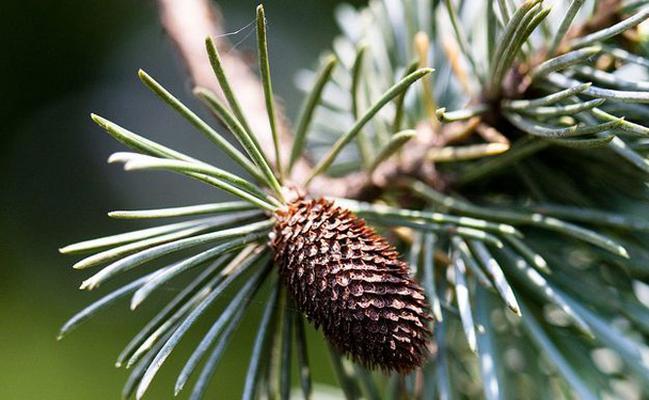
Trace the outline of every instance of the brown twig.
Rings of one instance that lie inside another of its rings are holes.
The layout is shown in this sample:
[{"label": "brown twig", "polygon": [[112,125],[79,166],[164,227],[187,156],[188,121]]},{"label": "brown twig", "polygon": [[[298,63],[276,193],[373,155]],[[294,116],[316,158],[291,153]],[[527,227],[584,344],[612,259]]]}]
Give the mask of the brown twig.
[{"label": "brown twig", "polygon": [[[223,20],[216,8],[206,0],[158,0],[161,23],[175,46],[195,86],[205,87],[213,91],[223,99],[223,95],[212,70],[204,46],[205,38],[212,37],[217,45],[224,68],[233,84],[239,101],[242,105],[252,130],[256,134],[262,148],[270,148],[274,146],[266,112],[265,103],[261,82],[250,66],[236,49],[231,48],[229,41],[224,37]],[[278,128],[281,134],[281,146],[285,153],[291,144],[288,124],[280,109],[278,109]],[[309,165],[302,159],[295,167],[297,178],[308,173]],[[271,151],[267,156],[274,157]]]},{"label": "brown twig", "polygon": [[[174,44],[195,86],[201,86],[212,90],[222,97],[223,95],[213,73],[204,48],[204,39],[209,36],[213,37],[220,53],[223,65],[247,117],[251,128],[256,134],[262,148],[268,149],[273,147],[272,136],[266,115],[265,102],[261,82],[248,63],[246,63],[239,52],[231,48],[228,40],[224,37],[223,20],[220,14],[208,0],[157,0],[162,25]],[[427,143],[423,144],[414,140],[402,151],[409,156],[400,161],[394,160],[383,163],[371,177],[365,172],[358,172],[342,178],[316,177],[309,186],[309,193],[314,196],[325,196],[370,199],[378,196],[389,183],[394,184],[402,176],[419,177],[433,184],[436,176],[433,165],[423,163],[425,152],[421,150],[431,146]],[[287,121],[281,109],[276,107],[283,158],[290,148],[291,136]],[[289,180],[298,183],[304,182],[310,174],[311,166],[304,157],[296,162]],[[430,137],[430,131],[425,134],[420,137]],[[272,162],[273,152],[267,152]]]}]

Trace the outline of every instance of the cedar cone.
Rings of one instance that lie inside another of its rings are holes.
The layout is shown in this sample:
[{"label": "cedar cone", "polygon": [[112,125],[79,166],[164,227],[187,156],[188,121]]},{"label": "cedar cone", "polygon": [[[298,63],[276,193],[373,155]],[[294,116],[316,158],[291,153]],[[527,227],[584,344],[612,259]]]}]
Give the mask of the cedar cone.
[{"label": "cedar cone", "polygon": [[398,252],[381,236],[365,224],[364,220],[324,199],[311,200],[299,199],[274,214],[277,222],[271,235],[275,261],[281,277],[296,305],[317,328],[321,327],[326,337],[340,353],[346,354],[367,367],[406,373],[421,365],[427,359],[429,342],[432,332],[428,324],[431,319],[422,287],[410,277],[407,264],[398,259]]}]

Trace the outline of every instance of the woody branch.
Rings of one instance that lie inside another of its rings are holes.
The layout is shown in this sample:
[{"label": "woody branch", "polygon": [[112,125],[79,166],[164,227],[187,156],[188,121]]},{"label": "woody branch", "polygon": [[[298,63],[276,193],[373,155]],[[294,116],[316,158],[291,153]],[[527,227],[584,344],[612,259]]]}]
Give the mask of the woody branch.
[{"label": "woody branch", "polygon": [[[157,0],[161,23],[176,48],[183,63],[194,85],[209,88],[223,99],[223,94],[213,74],[204,46],[204,39],[209,36],[213,38],[221,55],[223,65],[246,113],[252,130],[258,135],[258,139],[263,148],[273,148],[272,134],[266,116],[265,103],[262,85],[258,77],[236,49],[232,48],[229,41],[224,35],[224,21],[217,9],[207,0]],[[386,162],[370,176],[364,172],[358,172],[342,178],[317,177],[312,182],[308,191],[315,196],[328,196],[367,199],[377,196],[388,183],[395,185],[400,177],[416,175],[430,182],[435,181],[435,173],[429,168],[424,168],[422,149],[431,145],[412,140],[405,152],[410,156],[400,161]],[[281,108],[276,106],[282,153],[287,153],[292,139],[290,129]],[[290,180],[294,182],[303,182],[310,173],[311,166],[307,159],[303,157],[295,164]],[[268,156],[272,158],[273,154],[269,152]]]}]

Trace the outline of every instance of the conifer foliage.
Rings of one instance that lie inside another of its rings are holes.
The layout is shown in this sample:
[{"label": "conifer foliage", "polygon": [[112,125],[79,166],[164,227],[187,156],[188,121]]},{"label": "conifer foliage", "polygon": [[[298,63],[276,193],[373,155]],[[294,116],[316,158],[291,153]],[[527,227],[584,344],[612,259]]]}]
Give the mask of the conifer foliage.
[{"label": "conifer foliage", "polygon": [[[251,350],[242,397],[290,397],[294,358],[298,361],[301,396],[317,398],[311,382],[304,318],[322,331],[324,339],[308,346],[330,346],[332,366],[347,398],[580,398],[643,398],[649,396],[648,334],[649,312],[645,304],[649,271],[649,220],[645,216],[649,170],[649,51],[645,21],[649,16],[648,1],[594,0],[548,1],[538,0],[371,0],[366,8],[338,7],[337,16],[342,31],[316,71],[304,70],[296,80],[307,94],[287,154],[282,153],[272,90],[263,6],[257,8],[259,67],[275,147],[270,152],[259,143],[211,37],[205,46],[223,97],[201,87],[194,92],[237,141],[236,147],[145,72],[138,73],[143,83],[243,169],[243,177],[147,139],[95,114],[91,118],[108,133],[133,151],[113,154],[108,161],[122,163],[125,170],[163,170],[184,175],[231,194],[237,201],[111,212],[110,217],[125,219],[176,218],[180,221],[62,247],[63,254],[93,253],[74,264],[74,269],[100,268],[82,283],[81,289],[94,289],[123,274],[138,276],[81,311],[62,327],[61,337],[116,301],[130,296],[132,310],[173,280],[191,276],[186,285],[133,337],[116,362],[132,370],[122,395],[141,399],[162,365],[199,319],[211,324],[176,378],[176,395],[195,377],[190,398],[201,399],[253,298],[266,303]],[[306,175],[295,173],[305,159],[315,160]],[[169,263],[154,270],[145,267],[161,258]]]}]

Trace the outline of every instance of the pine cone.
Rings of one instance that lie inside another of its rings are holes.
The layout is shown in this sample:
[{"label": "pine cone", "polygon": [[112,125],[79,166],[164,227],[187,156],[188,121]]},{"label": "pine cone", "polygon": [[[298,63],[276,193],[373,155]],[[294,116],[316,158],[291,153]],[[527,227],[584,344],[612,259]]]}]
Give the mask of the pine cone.
[{"label": "pine cone", "polygon": [[298,307],[317,328],[321,327],[325,335],[338,351],[349,355],[356,361],[368,367],[405,373],[421,365],[427,359],[429,342],[432,332],[427,323],[431,320],[423,290],[417,282],[410,278],[407,264],[398,259],[398,253],[386,240],[365,224],[364,220],[324,199],[310,200],[299,199],[275,214],[277,221],[272,236],[272,247],[281,278]]}]

